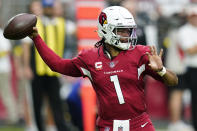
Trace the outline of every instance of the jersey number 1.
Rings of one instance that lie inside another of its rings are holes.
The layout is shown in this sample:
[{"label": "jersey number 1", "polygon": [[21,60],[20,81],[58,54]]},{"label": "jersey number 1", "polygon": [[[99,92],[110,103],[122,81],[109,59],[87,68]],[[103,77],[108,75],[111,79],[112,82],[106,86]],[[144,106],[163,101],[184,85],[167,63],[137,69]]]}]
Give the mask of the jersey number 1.
[{"label": "jersey number 1", "polygon": [[118,77],[117,75],[112,75],[114,76],[110,76],[111,82],[115,83],[114,84],[114,85],[118,98],[120,104],[124,104],[125,103],[124,99],[120,86],[119,82]]}]

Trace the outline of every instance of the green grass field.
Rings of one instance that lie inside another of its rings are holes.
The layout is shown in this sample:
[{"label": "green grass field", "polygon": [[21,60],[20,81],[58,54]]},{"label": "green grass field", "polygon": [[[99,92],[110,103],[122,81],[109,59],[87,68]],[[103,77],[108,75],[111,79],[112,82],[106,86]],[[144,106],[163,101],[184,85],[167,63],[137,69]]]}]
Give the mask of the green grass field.
[{"label": "green grass field", "polygon": [[11,127],[0,127],[0,131],[24,131],[24,129],[23,128]]}]

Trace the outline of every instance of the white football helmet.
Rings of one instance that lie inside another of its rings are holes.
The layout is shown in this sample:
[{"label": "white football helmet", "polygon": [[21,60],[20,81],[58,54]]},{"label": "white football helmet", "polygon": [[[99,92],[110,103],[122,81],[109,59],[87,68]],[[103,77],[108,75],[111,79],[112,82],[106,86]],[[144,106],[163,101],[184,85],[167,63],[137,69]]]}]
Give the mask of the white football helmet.
[{"label": "white football helmet", "polygon": [[[136,24],[132,15],[126,8],[119,6],[110,6],[112,7],[108,7],[103,10],[102,11],[99,16],[98,21],[98,33],[99,37],[104,38],[106,43],[116,47],[122,50],[128,50],[132,44],[133,47],[135,47],[137,39],[136,32],[137,25]],[[117,31],[114,31],[118,29],[119,28],[128,28],[130,31],[130,35],[129,37],[125,37],[118,35],[117,36]],[[125,44],[125,41],[124,43],[119,40],[122,38],[128,38],[128,40]]]}]

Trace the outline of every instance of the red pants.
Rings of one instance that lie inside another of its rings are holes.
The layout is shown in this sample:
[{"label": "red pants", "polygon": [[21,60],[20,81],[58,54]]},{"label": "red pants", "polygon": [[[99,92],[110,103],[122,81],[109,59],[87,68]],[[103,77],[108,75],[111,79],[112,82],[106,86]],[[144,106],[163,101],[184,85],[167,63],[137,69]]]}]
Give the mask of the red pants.
[{"label": "red pants", "polygon": [[[130,131],[155,131],[154,127],[148,115],[149,114],[144,113],[143,114],[137,117],[130,120]],[[111,120],[104,120],[100,118],[98,118],[98,127],[99,131],[113,131],[113,121]]]}]

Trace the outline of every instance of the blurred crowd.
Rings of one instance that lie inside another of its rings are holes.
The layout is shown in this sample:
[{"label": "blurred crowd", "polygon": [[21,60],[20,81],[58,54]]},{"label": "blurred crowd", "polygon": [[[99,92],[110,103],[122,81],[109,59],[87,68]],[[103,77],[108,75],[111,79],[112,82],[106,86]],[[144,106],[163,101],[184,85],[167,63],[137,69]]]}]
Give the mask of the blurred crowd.
[{"label": "blurred crowd", "polygon": [[[61,76],[51,71],[42,63],[30,39],[26,38],[22,40],[12,41],[8,40],[3,37],[3,29],[6,20],[1,20],[0,41],[0,130],[2,125],[23,126],[26,131],[62,131],[66,129],[73,131],[84,131],[84,115],[82,109],[83,106],[81,98],[81,87],[82,79]],[[197,131],[197,87],[197,82],[195,77],[197,69],[197,0],[104,0],[97,0],[102,2],[105,6],[114,5],[120,5],[125,7],[131,12],[135,19],[138,26],[137,30],[138,44],[149,45],[155,45],[159,49],[164,48],[164,55],[163,59],[165,66],[175,72],[179,78],[179,84],[175,87],[165,87],[165,93],[167,103],[166,107],[168,114],[165,118],[167,122],[165,129],[169,131]],[[38,18],[37,26],[40,34],[45,41],[51,42],[49,47],[57,51],[58,55],[65,58],[73,58],[78,51],[78,38],[77,34],[78,30],[77,26],[78,22],[76,15],[77,10],[76,8],[77,2],[83,2],[79,0],[26,0],[26,5],[23,4],[26,12],[35,14]],[[5,10],[4,4],[7,0],[1,0],[1,10]],[[85,2],[96,2],[93,0],[86,0]],[[17,9],[15,14],[20,13],[20,9]],[[58,42],[62,46],[53,45]],[[160,121],[164,120],[161,117]],[[6,13],[10,16],[9,12]],[[157,86],[153,89],[156,90]],[[39,66],[43,64],[43,67]]]}]

